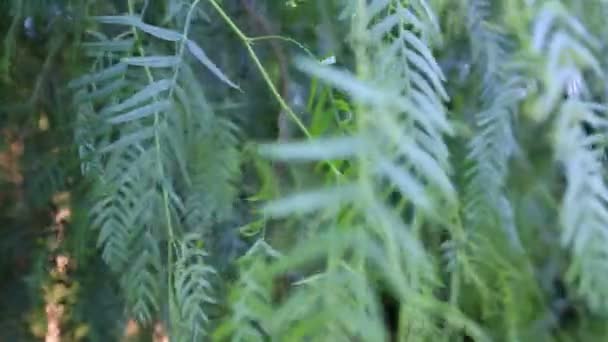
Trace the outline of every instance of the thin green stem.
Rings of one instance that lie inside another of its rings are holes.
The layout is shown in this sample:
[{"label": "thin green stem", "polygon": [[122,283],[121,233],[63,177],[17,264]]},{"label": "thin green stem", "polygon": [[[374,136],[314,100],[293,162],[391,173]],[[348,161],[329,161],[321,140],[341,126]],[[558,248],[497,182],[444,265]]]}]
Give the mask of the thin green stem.
[{"label": "thin green stem", "polygon": [[251,44],[246,40],[245,44],[249,54],[260,72],[272,93],[280,105],[282,109],[286,111],[290,117],[305,135],[308,139],[313,137],[307,128],[298,116],[289,106],[283,98],[279,93],[276,87],[273,83],[268,73],[255,53]]},{"label": "thin green stem", "polygon": [[296,40],[292,38],[279,35],[264,35],[266,36],[261,36],[248,38],[248,42],[254,43],[258,41],[273,40],[279,40],[291,43],[295,45],[306,53],[309,57],[313,58],[317,57],[306,47],[302,44],[300,43]]},{"label": "thin green stem", "polygon": [[309,131],[294,111],[292,110],[279,93],[267,72],[252,47],[252,40],[248,37],[238,28],[234,22],[224,11],[221,6],[218,5],[215,0],[209,0],[214,8],[217,10],[220,15],[244,44],[249,54],[259,71],[262,75],[269,88],[283,110],[285,110],[291,118],[308,138],[312,137]]},{"label": "thin green stem", "polygon": [[[188,11],[186,19],[183,33],[183,37],[179,48],[177,56],[181,59],[184,53],[186,43],[188,39],[188,35],[190,27],[190,23],[193,12],[195,8],[201,0],[195,0],[190,7],[189,11]],[[172,97],[175,87],[176,82],[179,75],[181,63],[178,63],[175,69],[172,81],[172,85],[169,90],[168,94],[168,98]]]},{"label": "thin green stem", "polygon": [[[218,13],[231,29],[235,33],[245,46],[250,57],[253,61],[271,92],[282,109],[287,113],[290,118],[298,127],[308,139],[312,139],[313,136],[299,117],[290,107],[280,94],[262,63],[253,49],[252,45],[256,38],[250,38],[245,35],[225,12],[221,6],[214,0],[208,0]],[[336,176],[342,176],[342,174],[333,163],[327,161],[327,163],[332,171]],[[279,36],[266,36],[269,37],[281,37]],[[284,37],[282,38],[289,39]]]},{"label": "thin green stem", "polygon": [[[162,154],[160,145],[160,137],[158,133],[158,127],[160,119],[160,112],[154,112],[155,142],[155,147],[157,155],[157,169],[159,178],[164,180],[164,169],[162,165]],[[169,206],[169,199],[168,192],[164,186],[162,189],[165,215],[168,230],[169,242],[172,243],[175,241],[174,236],[174,231],[171,218]],[[143,66],[149,83],[153,83],[155,80],[149,67]],[[129,14],[134,15],[133,0],[128,0]],[[141,57],[145,57],[145,50],[139,43],[138,47],[138,51]],[[132,26],[132,31],[136,41],[139,41],[139,35],[136,28]]]}]

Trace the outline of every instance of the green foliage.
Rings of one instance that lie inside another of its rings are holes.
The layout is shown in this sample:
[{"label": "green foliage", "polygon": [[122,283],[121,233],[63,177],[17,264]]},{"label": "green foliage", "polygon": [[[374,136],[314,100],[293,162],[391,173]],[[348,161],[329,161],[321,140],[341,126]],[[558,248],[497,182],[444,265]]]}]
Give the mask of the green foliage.
[{"label": "green foliage", "polygon": [[[192,250],[191,242],[181,239],[187,232],[208,233],[215,223],[228,219],[236,192],[233,183],[238,177],[237,129],[226,119],[215,116],[204,97],[204,93],[189,64],[200,62],[220,80],[238,89],[206,55],[203,49],[187,36],[198,1],[189,6],[181,32],[145,23],[137,16],[100,16],[92,18],[102,29],[106,26],[127,28],[115,37],[106,37],[104,31],[97,31],[93,36],[98,38],[84,46],[94,58],[92,71],[71,82],[68,87],[76,90],[75,99],[83,129],[77,136],[87,175],[95,179],[97,190],[92,199],[96,203],[91,207],[92,228],[99,230],[98,246],[102,249],[102,257],[121,278],[128,305],[134,317],[143,323],[149,323],[159,314],[163,300],[169,305],[169,318],[178,331],[190,331],[193,339],[202,334],[207,318],[202,306],[213,299],[199,292],[209,287],[205,283],[213,268],[200,266],[204,252]],[[162,286],[164,273],[172,282]],[[162,258],[161,249],[167,250],[167,258]],[[169,296],[161,296],[164,287]],[[174,46],[166,51],[168,41]],[[179,313],[171,310],[175,304]]]},{"label": "green foliage", "polygon": [[[10,227],[52,227],[50,209],[39,209],[60,191],[70,193],[72,218],[58,251],[73,256],[79,267],[69,275],[80,287],[69,321],[86,324],[90,340],[121,339],[124,322],[135,318],[148,332],[160,321],[173,341],[596,341],[606,337],[608,310],[607,246],[608,190],[606,183],[606,64],[600,57],[608,51],[605,1],[409,0],[291,1],[206,0],[105,2],[29,1],[0,4],[6,15],[0,66],[1,121],[6,125],[0,146],[1,218]],[[24,268],[29,291],[17,291],[18,281],[5,287],[27,301],[28,308],[11,309],[17,304],[0,299],[3,315],[30,317],[31,327],[44,327],[40,287],[49,272],[42,266],[54,252],[33,233],[13,233],[7,229],[2,239],[3,259],[32,258],[31,264],[17,269],[9,260],[0,264],[1,275],[14,278]],[[102,315],[91,310],[106,298],[110,304]],[[38,209],[50,219],[24,219]],[[0,334],[0,338],[19,339],[28,333]],[[16,327],[15,318],[0,321],[3,327]]]},{"label": "green foliage", "polygon": [[[531,47],[534,53],[541,55],[546,64],[540,71],[540,77],[546,90],[541,92],[533,115],[545,119],[549,111],[555,111],[552,143],[556,161],[562,164],[567,184],[562,201],[560,220],[563,227],[561,243],[572,251],[573,259],[565,277],[587,302],[590,309],[604,314],[608,312],[608,303],[605,290],[606,278],[603,272],[605,257],[602,246],[605,242],[606,204],[604,198],[606,187],[603,172],[604,151],[601,143],[594,143],[604,139],[604,105],[595,102],[592,86],[593,78],[598,77],[603,80],[604,73],[594,50],[599,49],[599,43],[576,18],[572,17],[560,3],[550,2],[541,7],[535,23]],[[561,100],[559,94],[567,93],[567,99]],[[585,125],[591,129],[590,133],[585,132]]]},{"label": "green foliage", "polygon": [[206,335],[206,330],[209,320],[206,310],[206,305],[216,303],[212,296],[211,279],[215,272],[213,268],[205,264],[206,253],[201,246],[196,245],[201,241],[191,237],[186,237],[180,244],[177,251],[174,280],[175,299],[179,312],[180,319],[178,328],[176,332],[185,332],[184,336],[178,337],[178,339],[193,340],[197,340]]}]

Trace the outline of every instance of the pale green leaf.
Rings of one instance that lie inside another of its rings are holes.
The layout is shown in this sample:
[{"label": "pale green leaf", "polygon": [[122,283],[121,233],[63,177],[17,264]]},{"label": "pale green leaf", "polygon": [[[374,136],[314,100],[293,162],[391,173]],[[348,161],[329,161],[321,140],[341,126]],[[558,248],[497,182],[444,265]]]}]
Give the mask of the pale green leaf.
[{"label": "pale green leaf", "polygon": [[360,139],[353,137],[341,137],[339,138],[320,138],[302,142],[286,142],[274,144],[266,144],[260,146],[259,151],[261,154],[271,159],[289,161],[317,161],[337,159],[343,159],[351,157],[365,148],[364,144]]},{"label": "pale green leaf", "polygon": [[209,59],[205,53],[202,48],[200,48],[193,40],[188,40],[186,43],[189,50],[196,59],[200,62],[210,71],[217,77],[222,81],[227,84],[231,87],[240,90],[239,86],[234,83]]},{"label": "pale green leaf", "polygon": [[170,100],[162,100],[164,101],[155,102],[145,106],[135,109],[131,111],[111,118],[107,120],[108,123],[113,124],[117,124],[135,120],[159,113],[171,108],[172,104]]},{"label": "pale green leaf", "polygon": [[415,204],[423,209],[430,212],[432,208],[432,202],[428,195],[428,193],[420,182],[407,172],[407,168],[398,165],[390,161],[383,159],[377,161],[377,169],[390,180],[401,192],[405,196]]},{"label": "pale green leaf", "polygon": [[87,92],[81,93],[76,96],[75,101],[78,103],[103,99],[116,93],[121,89],[127,86],[128,82],[124,79],[120,78],[106,85],[91,92]]},{"label": "pale green leaf", "polygon": [[151,68],[165,68],[174,67],[180,63],[180,58],[176,56],[147,56],[145,57],[132,57],[122,58],[121,61],[126,64],[136,66],[146,67]]},{"label": "pale green leaf", "polygon": [[441,81],[442,75],[434,72],[432,65],[418,54],[410,50],[406,51],[407,60],[411,63],[419,70],[428,78],[430,79],[436,91],[441,97],[441,98],[446,101],[450,99]]},{"label": "pale green leaf", "polygon": [[93,74],[88,74],[77,79],[73,80],[68,83],[68,88],[73,89],[80,88],[88,84],[101,82],[110,79],[123,75],[127,69],[127,65],[123,63],[119,63],[112,66],[97,72]]},{"label": "pale green leaf", "polygon": [[118,140],[114,142],[107,146],[103,147],[100,151],[102,153],[106,153],[111,151],[129,146],[134,144],[139,143],[154,136],[155,130],[153,127],[149,127],[140,130],[133,133],[128,134],[122,137]]},{"label": "pale green leaf", "polygon": [[110,106],[102,110],[101,114],[104,115],[112,113],[120,112],[131,107],[138,105],[143,102],[150,100],[157,96],[162,92],[168,90],[173,83],[169,80],[164,79],[159,81],[154,82],[148,85],[136,93],[132,96],[120,103],[115,105]]},{"label": "pale green leaf", "polygon": [[332,85],[349,93],[351,96],[359,101],[375,104],[383,104],[390,103],[389,94],[388,94],[380,89],[370,87],[370,86],[354,77],[353,75],[346,71],[327,66],[323,66],[319,63],[308,59],[298,58],[295,63],[299,69],[323,80]]},{"label": "pale green leaf", "polygon": [[373,18],[382,11],[387,9],[389,5],[391,0],[373,0],[367,7],[367,14],[369,18]]},{"label": "pale green leaf", "polygon": [[160,27],[155,26],[144,23],[139,17],[133,16],[98,16],[93,18],[101,23],[121,25],[132,26],[136,27],[145,32],[160,39],[168,41],[178,41],[182,39],[183,35],[178,32]]},{"label": "pale green leaf", "polygon": [[401,37],[409,44],[420,54],[421,54],[426,62],[430,65],[434,72],[434,73],[438,75],[442,81],[445,81],[446,79],[440,66],[438,65],[429,48],[424,42],[410,31],[405,31],[401,33]]},{"label": "pale green leaf", "polygon": [[350,202],[353,198],[357,198],[358,189],[354,186],[336,186],[318,190],[298,193],[266,204],[263,209],[264,214],[269,217],[279,218],[291,215],[305,214],[313,212],[318,210],[338,207],[342,204]]}]

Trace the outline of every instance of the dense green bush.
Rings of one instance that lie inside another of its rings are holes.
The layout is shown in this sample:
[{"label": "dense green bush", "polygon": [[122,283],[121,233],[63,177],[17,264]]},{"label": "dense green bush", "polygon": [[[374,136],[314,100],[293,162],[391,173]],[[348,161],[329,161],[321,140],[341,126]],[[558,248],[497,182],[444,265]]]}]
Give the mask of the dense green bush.
[{"label": "dense green bush", "polygon": [[0,340],[31,340],[47,336],[57,307],[61,339],[103,341],[136,338],[125,328],[129,320],[139,322],[142,341],[166,332],[172,341],[596,341],[608,336],[608,190],[606,182],[608,66],[602,57],[608,49],[607,2],[599,0],[334,0],[55,1],[18,0],[1,3],[3,42],[0,59],[1,183]]}]

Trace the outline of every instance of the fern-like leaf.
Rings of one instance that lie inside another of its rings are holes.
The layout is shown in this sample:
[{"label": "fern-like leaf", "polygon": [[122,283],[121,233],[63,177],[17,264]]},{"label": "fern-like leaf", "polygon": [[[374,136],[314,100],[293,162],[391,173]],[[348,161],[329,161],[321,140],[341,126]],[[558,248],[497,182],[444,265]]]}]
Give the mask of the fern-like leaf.
[{"label": "fern-like leaf", "polygon": [[[608,192],[603,173],[603,151],[599,143],[606,127],[604,107],[587,100],[589,96],[587,80],[593,76],[606,80],[594,51],[598,42],[575,17],[571,16],[559,2],[551,1],[542,6],[535,20],[532,43],[533,52],[541,56],[546,63],[540,75],[546,87],[535,107],[535,118],[547,120],[552,112],[557,111],[554,127],[553,144],[556,160],[563,165],[567,183],[561,209],[562,243],[572,251],[572,261],[567,276],[568,280],[594,311],[604,313],[608,312],[607,280],[605,270],[607,263],[606,254],[602,247],[608,244],[605,231],[608,221],[606,201]],[[585,133],[583,125],[591,127],[591,134]],[[564,93],[568,99],[562,100]]]},{"label": "fern-like leaf", "polygon": [[[204,66],[218,79],[231,87],[238,88],[188,35],[193,14],[199,1],[195,1],[184,9],[185,18],[178,30],[149,24],[137,16],[100,16],[92,18],[101,27],[126,27],[131,30],[109,39],[102,31],[91,34],[97,39],[83,46],[93,58],[92,71],[69,83],[69,87],[78,91],[74,101],[80,110],[79,119],[83,124],[78,136],[84,171],[97,180],[97,191],[91,213],[92,226],[100,230],[98,244],[102,247],[104,260],[117,272],[127,272],[122,282],[130,308],[142,322],[149,322],[163,306],[172,301],[178,302],[180,317],[189,322],[188,335],[196,339],[204,337],[207,317],[204,303],[214,299],[200,290],[210,290],[204,285],[211,268],[199,265],[203,257],[188,239],[182,240],[181,235],[188,231],[207,233],[217,222],[227,219],[237,192],[233,184],[238,175],[239,155],[236,147],[238,142],[236,129],[226,118],[217,118],[203,96],[204,91],[189,64]],[[163,298],[158,279],[164,270],[163,263],[170,272],[175,268],[174,274],[168,274],[173,284],[167,284],[169,298]],[[162,259],[160,242],[166,242],[167,258]],[[141,271],[131,271],[130,260],[136,260],[135,264]],[[176,265],[171,264],[173,255],[179,256]],[[165,49],[167,41],[173,48]]]},{"label": "fern-like leaf", "polygon": [[215,270],[210,266],[206,264],[207,253],[198,245],[202,241],[195,237],[185,237],[179,244],[177,251],[177,259],[175,267],[174,282],[175,300],[180,312],[180,328],[175,330],[182,336],[184,340],[197,340],[206,335],[206,328],[209,322],[206,306],[215,303],[211,290],[211,279],[215,274]]},{"label": "fern-like leaf", "polygon": [[[348,159],[354,179],[341,178],[338,186],[298,193],[267,205],[266,213],[281,217],[305,214],[317,236],[299,243],[278,265],[276,272],[327,259],[327,267],[299,289],[295,288],[290,301],[281,305],[277,312],[286,313],[276,318],[283,324],[270,328],[271,336],[279,338],[319,338],[330,335],[332,340],[368,339],[373,340],[385,338],[381,323],[373,318],[378,304],[372,293],[369,272],[388,285],[389,292],[399,300],[402,317],[397,330],[402,333],[409,329],[418,329],[420,337],[437,338],[438,329],[433,329],[434,308],[441,306],[429,290],[437,284],[437,275],[432,256],[424,248],[414,233],[418,219],[437,224],[451,219],[457,204],[457,196],[450,179],[449,155],[443,136],[453,132],[443,104],[448,98],[443,82],[445,78],[433,56],[431,45],[440,41],[437,24],[430,6],[424,1],[414,1],[407,5],[400,1],[372,1],[362,11],[360,6],[352,6],[355,42],[374,42],[367,46],[354,46],[364,67],[359,75],[306,60],[297,60],[298,68],[346,93],[358,107],[355,117],[357,123],[355,132],[344,137],[263,146],[260,151],[269,158],[287,161],[324,162]],[[479,339],[485,338],[477,327],[456,311],[444,316],[448,322],[462,321]],[[317,317],[322,317],[324,325],[298,336],[300,324],[317,327]],[[350,279],[351,284],[343,297],[332,290],[345,288],[339,279]],[[341,311],[333,302],[332,296],[338,296],[348,309]],[[351,322],[360,322],[369,329],[352,329]],[[399,200],[394,202],[386,199],[388,193],[397,194]],[[361,266],[368,262],[373,271]],[[407,207],[415,214],[405,214]]]}]

